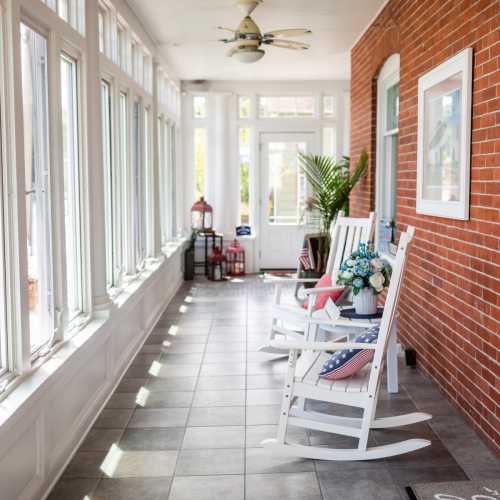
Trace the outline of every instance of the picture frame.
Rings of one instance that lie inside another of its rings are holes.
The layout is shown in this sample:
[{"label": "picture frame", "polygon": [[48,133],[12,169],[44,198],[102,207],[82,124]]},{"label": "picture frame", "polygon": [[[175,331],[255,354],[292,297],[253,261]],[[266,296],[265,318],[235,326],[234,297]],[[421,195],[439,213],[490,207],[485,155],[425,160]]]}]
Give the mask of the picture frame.
[{"label": "picture frame", "polygon": [[417,190],[416,213],[463,220],[469,220],[470,190],[471,120],[472,98],[472,66],[473,52],[472,48],[467,48],[419,78],[418,85],[418,134],[417,157]]}]

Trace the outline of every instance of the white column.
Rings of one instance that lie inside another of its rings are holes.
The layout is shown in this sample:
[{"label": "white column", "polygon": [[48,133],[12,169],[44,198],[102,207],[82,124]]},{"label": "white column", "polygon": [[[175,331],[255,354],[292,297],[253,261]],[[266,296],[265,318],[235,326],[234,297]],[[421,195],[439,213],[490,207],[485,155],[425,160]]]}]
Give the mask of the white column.
[{"label": "white column", "polygon": [[231,168],[236,166],[232,165],[230,151],[230,136],[228,124],[229,116],[229,103],[231,94],[227,93],[218,93],[214,95],[215,104],[214,108],[214,139],[212,145],[214,149],[213,162],[213,168],[210,169],[209,174],[213,176],[210,183],[213,187],[214,227],[218,231],[227,235],[232,235],[234,231],[234,219],[232,216],[234,208],[231,202],[233,198],[231,191]]},{"label": "white column", "polygon": [[102,149],[100,93],[98,17],[97,19],[98,5],[97,0],[86,0],[85,5],[87,55],[86,64],[86,104],[87,131],[86,152],[88,171],[87,185],[88,189],[89,224],[88,232],[90,253],[89,257],[90,267],[90,289],[93,311],[101,311],[107,309],[112,305],[107,292],[106,283],[105,219],[104,214],[104,177],[102,165]]},{"label": "white column", "polygon": [[153,204],[152,212],[153,218],[152,222],[153,226],[152,231],[151,240],[152,249],[151,247],[152,256],[158,258],[162,256],[161,242],[160,193],[160,168],[158,117],[158,64],[155,60],[153,63],[153,82],[152,131],[153,136],[152,141],[152,177],[151,182],[153,198],[152,202]]}]

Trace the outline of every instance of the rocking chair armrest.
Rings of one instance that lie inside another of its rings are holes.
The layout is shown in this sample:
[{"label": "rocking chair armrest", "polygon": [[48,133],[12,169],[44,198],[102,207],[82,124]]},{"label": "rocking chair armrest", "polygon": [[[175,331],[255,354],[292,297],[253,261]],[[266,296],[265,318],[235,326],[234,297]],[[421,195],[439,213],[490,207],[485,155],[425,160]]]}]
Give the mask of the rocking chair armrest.
[{"label": "rocking chair armrest", "polygon": [[276,284],[278,285],[290,283],[315,283],[320,280],[319,279],[313,278],[282,278],[279,277],[275,278],[268,278],[264,279],[264,283],[271,284]]},{"label": "rocking chair armrest", "polygon": [[327,287],[313,288],[305,290],[304,294],[308,296],[310,295],[324,293],[324,292],[328,292],[339,291],[344,290],[344,287],[340,287],[336,286],[338,287]]},{"label": "rocking chair armrest", "polygon": [[333,327],[339,326],[337,327],[359,328],[366,329],[376,325],[380,324],[380,321],[375,322],[370,320],[359,320],[344,318],[343,317],[334,319],[318,318],[311,318],[307,321],[312,324],[323,325],[327,325]]},{"label": "rocking chair armrest", "polygon": [[302,351],[306,350],[315,351],[335,351],[345,349],[369,349],[374,350],[378,347],[376,343],[343,342],[307,342],[298,340],[296,341],[271,340],[270,345],[275,348],[279,349],[294,350],[298,350]]}]

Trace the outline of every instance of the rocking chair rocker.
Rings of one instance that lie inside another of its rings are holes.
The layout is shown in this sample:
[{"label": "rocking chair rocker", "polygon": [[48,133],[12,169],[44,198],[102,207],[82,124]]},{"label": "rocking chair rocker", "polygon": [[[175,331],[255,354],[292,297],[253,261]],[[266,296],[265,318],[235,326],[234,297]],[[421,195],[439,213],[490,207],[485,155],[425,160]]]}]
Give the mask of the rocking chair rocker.
[{"label": "rocking chair rocker", "polygon": [[[342,342],[316,342],[313,338],[317,325],[310,323],[303,340],[272,340],[271,345],[277,349],[289,349],[289,359],[282,402],[277,438],[264,440],[262,445],[274,453],[314,459],[345,461],[379,459],[418,450],[431,444],[427,439],[411,439],[392,444],[367,448],[370,429],[392,428],[424,421],[430,419],[431,415],[419,412],[384,418],[375,418],[376,410],[386,351],[397,307],[404,271],[408,247],[414,235],[414,228],[409,226],[406,233],[401,234],[398,250],[376,343]],[[374,349],[374,360],[354,376],[340,380],[326,380],[319,377],[320,370],[331,355],[327,352],[341,349]],[[288,425],[359,438],[358,447],[351,449],[334,449],[326,447],[309,446],[291,443],[285,438]],[[336,416],[306,409],[303,401],[308,399],[356,407],[363,410],[363,418],[352,418]],[[335,318],[331,320],[332,327],[338,323]]]}]

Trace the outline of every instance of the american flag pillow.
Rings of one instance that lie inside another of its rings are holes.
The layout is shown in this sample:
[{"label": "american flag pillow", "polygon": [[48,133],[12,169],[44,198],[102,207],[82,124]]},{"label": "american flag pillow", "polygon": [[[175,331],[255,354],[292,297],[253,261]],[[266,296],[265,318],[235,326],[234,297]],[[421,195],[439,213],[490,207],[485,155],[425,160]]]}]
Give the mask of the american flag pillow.
[{"label": "american flag pillow", "polygon": [[[356,373],[367,364],[373,360],[374,354],[374,349],[344,349],[335,352],[324,364],[319,375],[322,378],[330,380],[337,380],[349,377]],[[378,338],[379,326],[373,326],[365,331],[355,339],[355,342],[366,343],[376,343]]]}]

